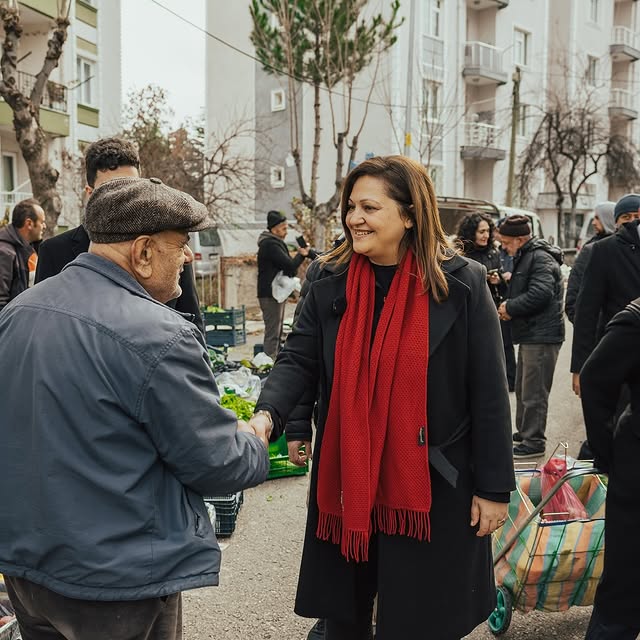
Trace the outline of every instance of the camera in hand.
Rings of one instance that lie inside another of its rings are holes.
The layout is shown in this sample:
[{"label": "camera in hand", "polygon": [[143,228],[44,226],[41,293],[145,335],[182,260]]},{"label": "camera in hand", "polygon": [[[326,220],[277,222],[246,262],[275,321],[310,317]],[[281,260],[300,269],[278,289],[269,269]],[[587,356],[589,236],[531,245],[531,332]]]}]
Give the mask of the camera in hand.
[{"label": "camera in hand", "polygon": [[307,243],[303,236],[301,235],[296,237],[296,241],[298,245],[302,248],[306,248],[307,247]]}]

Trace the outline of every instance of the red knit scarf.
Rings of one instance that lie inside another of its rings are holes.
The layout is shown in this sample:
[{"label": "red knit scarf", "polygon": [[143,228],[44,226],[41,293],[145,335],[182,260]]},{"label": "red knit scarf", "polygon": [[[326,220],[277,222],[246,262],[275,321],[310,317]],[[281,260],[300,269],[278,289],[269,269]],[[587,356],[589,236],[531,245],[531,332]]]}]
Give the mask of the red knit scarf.
[{"label": "red knit scarf", "polygon": [[371,336],[375,297],[375,277],[369,260],[364,255],[354,254],[349,267],[346,290],[347,308],[340,325],[336,344],[334,378],[320,456],[317,494],[319,510],[317,537],[341,545],[341,552],[349,560],[364,561],[368,559],[369,538],[373,528],[387,534],[402,534],[422,540],[429,538],[429,513],[431,506],[431,487],[428,460],[426,412],[426,388],[429,342],[429,296],[425,294],[413,252],[409,250],[399,266],[385,300],[372,347]]}]

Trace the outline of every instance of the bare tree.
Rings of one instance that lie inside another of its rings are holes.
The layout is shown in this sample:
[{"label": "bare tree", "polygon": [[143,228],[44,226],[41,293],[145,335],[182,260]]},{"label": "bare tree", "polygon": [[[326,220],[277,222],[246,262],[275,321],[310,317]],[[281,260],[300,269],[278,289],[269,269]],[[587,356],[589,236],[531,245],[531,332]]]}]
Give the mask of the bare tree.
[{"label": "bare tree", "polygon": [[168,105],[166,92],[158,86],[149,85],[141,90],[130,94],[125,112],[125,128],[122,135],[136,144],[140,157],[142,175],[157,177],[173,187],[183,190],[208,206],[215,218],[221,222],[230,220],[237,207],[246,201],[254,180],[254,160],[252,156],[238,152],[236,144],[244,138],[251,138],[255,132],[249,120],[236,120],[223,129],[212,132],[205,144],[204,124],[199,120],[189,120],[174,131],[170,131],[171,110]]},{"label": "bare tree", "polygon": [[[382,53],[395,43],[395,33],[402,21],[398,20],[399,0],[392,0],[388,20],[379,13],[365,18],[366,0],[252,0],[251,11],[253,22],[252,40],[258,57],[268,73],[286,77],[290,111],[290,133],[291,153],[296,167],[300,197],[294,203],[297,219],[308,218],[311,237],[319,247],[325,245],[326,230],[338,206],[345,171],[356,159],[359,137],[364,127]],[[327,200],[319,203],[318,184],[322,131],[321,106],[324,98],[330,110],[330,124],[335,155],[334,191]],[[300,84],[312,85],[314,98],[313,147],[310,178],[307,183],[303,176],[299,105]],[[364,69],[372,70],[372,76],[359,121],[354,116],[356,80]]]},{"label": "bare tree", "polygon": [[3,52],[0,62],[1,79],[0,84],[0,95],[13,111],[13,124],[17,141],[28,169],[33,195],[40,203],[45,211],[47,224],[47,234],[52,234],[62,209],[62,200],[56,189],[59,173],[49,162],[49,142],[40,124],[40,108],[50,75],[58,65],[66,40],[69,23],[70,0],[58,2],[59,13],[48,43],[42,66],[28,92],[20,87],[18,80],[18,51],[23,30],[17,1],[0,1],[0,18],[4,27]]}]

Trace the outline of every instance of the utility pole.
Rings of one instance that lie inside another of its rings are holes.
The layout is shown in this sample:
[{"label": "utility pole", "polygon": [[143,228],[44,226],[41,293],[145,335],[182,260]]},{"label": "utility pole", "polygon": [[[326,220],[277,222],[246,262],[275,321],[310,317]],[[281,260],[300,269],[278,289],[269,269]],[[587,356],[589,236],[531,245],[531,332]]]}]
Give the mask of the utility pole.
[{"label": "utility pole", "polygon": [[410,156],[412,143],[411,135],[412,123],[412,95],[413,73],[413,64],[415,53],[415,44],[416,0],[411,0],[410,15],[410,28],[408,46],[407,83],[405,122],[404,151],[404,155]]},{"label": "utility pole", "polygon": [[508,179],[506,197],[506,206],[513,206],[513,201],[515,174],[516,143],[517,127],[519,119],[520,103],[520,90],[521,72],[519,67],[516,67],[515,71],[512,76],[513,85],[512,94],[511,140],[510,141],[510,150],[508,172]]}]

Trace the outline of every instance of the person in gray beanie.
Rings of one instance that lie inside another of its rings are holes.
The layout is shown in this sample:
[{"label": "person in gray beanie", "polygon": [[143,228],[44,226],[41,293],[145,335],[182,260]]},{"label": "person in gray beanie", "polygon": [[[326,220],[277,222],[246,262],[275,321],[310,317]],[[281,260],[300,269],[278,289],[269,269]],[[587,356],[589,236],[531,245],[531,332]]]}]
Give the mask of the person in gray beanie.
[{"label": "person in gray beanie", "polygon": [[211,226],[206,206],[157,179],[117,178],[96,187],[87,205],[85,223],[91,246],[60,272],[23,293],[0,312],[0,361],[17,365],[0,367],[0,430],[3,435],[0,457],[3,479],[0,488],[0,570],[24,637],[174,640],[182,637],[181,591],[219,583],[220,551],[202,496],[229,494],[263,482],[268,475],[268,425],[248,426],[222,406],[201,332],[181,314],[163,303],[179,295],[179,273],[194,258],[188,246],[188,233]]},{"label": "person in gray beanie", "polygon": [[572,324],[574,320],[576,302],[580,289],[585,269],[590,257],[593,243],[603,239],[615,232],[616,226],[614,215],[615,202],[603,202],[596,205],[592,225],[594,229],[595,233],[583,246],[577,255],[568,279],[565,300],[565,313]]}]

